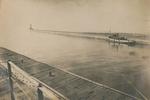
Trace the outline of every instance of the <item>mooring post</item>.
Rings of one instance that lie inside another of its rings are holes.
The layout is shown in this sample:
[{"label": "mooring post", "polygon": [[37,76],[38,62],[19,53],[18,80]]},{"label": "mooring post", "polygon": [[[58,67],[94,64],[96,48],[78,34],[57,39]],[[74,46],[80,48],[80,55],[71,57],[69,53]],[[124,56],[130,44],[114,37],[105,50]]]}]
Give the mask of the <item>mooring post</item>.
[{"label": "mooring post", "polygon": [[40,83],[37,89],[38,99],[39,100],[44,100],[43,92],[40,90],[41,85]]},{"label": "mooring post", "polygon": [[8,71],[8,75],[10,88],[11,96],[11,100],[15,100],[14,91],[13,86],[12,75],[11,66],[9,62],[9,59],[7,62]]}]

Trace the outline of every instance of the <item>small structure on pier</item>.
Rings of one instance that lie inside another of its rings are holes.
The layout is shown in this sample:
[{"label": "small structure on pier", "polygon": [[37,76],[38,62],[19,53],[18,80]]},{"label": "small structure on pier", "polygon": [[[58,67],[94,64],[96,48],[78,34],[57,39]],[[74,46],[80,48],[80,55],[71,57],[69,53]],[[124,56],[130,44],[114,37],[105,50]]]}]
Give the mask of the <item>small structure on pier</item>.
[{"label": "small structure on pier", "polygon": [[32,24],[31,23],[29,29],[32,30],[33,30]]}]

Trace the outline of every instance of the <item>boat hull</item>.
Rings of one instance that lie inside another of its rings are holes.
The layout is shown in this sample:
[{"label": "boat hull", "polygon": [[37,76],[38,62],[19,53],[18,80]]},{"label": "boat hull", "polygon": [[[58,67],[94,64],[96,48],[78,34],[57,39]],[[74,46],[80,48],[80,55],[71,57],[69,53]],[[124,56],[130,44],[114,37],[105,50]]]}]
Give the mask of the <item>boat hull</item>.
[{"label": "boat hull", "polygon": [[108,38],[108,41],[111,42],[124,44],[135,44],[135,41],[129,40],[121,40]]}]

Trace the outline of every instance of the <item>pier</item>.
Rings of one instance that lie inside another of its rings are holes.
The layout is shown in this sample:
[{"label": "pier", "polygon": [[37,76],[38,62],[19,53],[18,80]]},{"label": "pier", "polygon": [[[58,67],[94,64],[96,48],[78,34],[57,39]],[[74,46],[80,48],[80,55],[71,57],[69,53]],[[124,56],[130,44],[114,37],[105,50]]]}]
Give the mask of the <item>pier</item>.
[{"label": "pier", "polygon": [[[100,40],[104,40],[109,42],[113,42],[112,41],[116,43],[126,44],[130,46],[132,45],[133,47],[133,44],[136,45],[150,45],[150,43],[149,39],[150,35],[146,34],[138,33],[132,33],[116,32],[81,32],[69,31],[65,31],[49,30],[45,30],[31,27],[33,26],[31,24],[29,28],[31,32],[32,31],[38,33],[50,34],[57,35],[66,36],[73,37],[84,38],[93,39]],[[127,38],[131,41],[134,41],[135,43],[130,43],[129,41],[127,42],[122,42],[115,40],[116,41],[112,40],[109,40],[111,39],[107,37],[111,36],[113,35],[116,34],[120,35],[124,37],[129,37]]]},{"label": "pier", "polygon": [[[39,98],[43,95],[50,98],[50,100],[145,100],[126,93],[110,87],[103,84],[98,83],[83,77],[59,68],[48,65],[44,63],[39,62],[25,56],[12,51],[4,48],[0,48],[0,58],[1,64],[4,68],[8,70],[8,65],[11,69],[12,75],[11,77],[14,79],[19,80],[30,88],[34,90],[37,90],[37,92],[43,93],[39,95],[38,94]],[[43,99],[38,99],[41,100]]]}]

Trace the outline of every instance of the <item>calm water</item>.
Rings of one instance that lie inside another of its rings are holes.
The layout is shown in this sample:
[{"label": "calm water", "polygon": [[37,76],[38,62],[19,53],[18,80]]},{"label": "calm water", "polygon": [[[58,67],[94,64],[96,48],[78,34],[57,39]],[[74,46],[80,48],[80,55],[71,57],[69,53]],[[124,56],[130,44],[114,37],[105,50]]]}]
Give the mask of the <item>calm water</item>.
[{"label": "calm water", "polygon": [[143,94],[148,98],[150,97],[150,68],[149,64],[150,58],[149,47],[130,47],[126,45],[115,45],[111,43],[104,41],[91,39],[67,37],[63,36],[48,34],[29,32],[30,33],[26,33],[26,35],[32,35],[30,38],[29,36],[27,40],[30,44],[26,44],[26,37],[21,38],[20,44],[24,44],[22,45],[17,45],[17,49],[15,45],[8,45],[10,49],[40,61],[47,63],[50,65],[68,70],[77,74],[88,78],[95,81],[109,86],[120,90],[136,96],[140,96],[138,92],[140,91]]},{"label": "calm water", "polygon": [[[0,33],[0,46],[5,47],[35,59],[63,69],[68,70],[75,73],[88,78],[92,80],[109,86],[127,93],[133,95],[140,97],[139,92],[144,95],[150,100],[150,58],[149,47],[131,47],[124,45],[119,45],[110,44],[105,41],[82,38],[77,38],[61,36],[57,35],[47,34],[32,32],[28,29],[30,23],[33,23],[36,27],[48,29],[54,29],[58,30],[67,29],[75,31],[107,31],[111,27],[112,31],[136,32],[145,33],[149,32],[149,21],[150,15],[148,9],[149,0],[133,0],[132,2],[128,0],[118,0],[118,2],[112,2],[112,0],[103,0],[100,2],[96,0],[85,3],[85,1],[81,2],[79,0],[70,2],[64,1],[66,2],[55,2],[52,0],[48,1],[20,0],[1,0],[0,13],[1,22],[0,23]],[[110,19],[114,18],[114,20]]]}]

